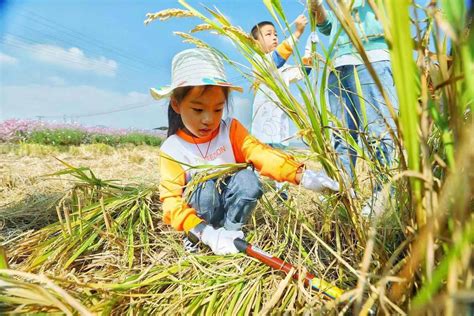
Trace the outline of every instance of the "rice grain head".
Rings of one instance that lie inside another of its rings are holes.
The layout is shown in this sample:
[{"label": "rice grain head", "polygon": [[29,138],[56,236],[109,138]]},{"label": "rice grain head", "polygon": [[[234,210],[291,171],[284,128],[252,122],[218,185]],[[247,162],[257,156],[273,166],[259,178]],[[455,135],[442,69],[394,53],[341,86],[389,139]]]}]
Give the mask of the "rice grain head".
[{"label": "rice grain head", "polygon": [[177,31],[172,33],[179,36],[183,38],[185,43],[188,43],[193,44],[200,48],[210,48],[208,44],[186,33]]},{"label": "rice grain head", "polygon": [[204,23],[196,26],[190,31],[190,33],[194,33],[204,31],[209,31],[213,29],[212,25]]},{"label": "rice grain head", "polygon": [[179,9],[167,9],[154,13],[148,13],[146,14],[147,18],[144,22],[145,26],[146,25],[152,22],[157,19],[161,21],[165,21],[171,18],[191,17],[195,15],[191,12],[191,11]]}]

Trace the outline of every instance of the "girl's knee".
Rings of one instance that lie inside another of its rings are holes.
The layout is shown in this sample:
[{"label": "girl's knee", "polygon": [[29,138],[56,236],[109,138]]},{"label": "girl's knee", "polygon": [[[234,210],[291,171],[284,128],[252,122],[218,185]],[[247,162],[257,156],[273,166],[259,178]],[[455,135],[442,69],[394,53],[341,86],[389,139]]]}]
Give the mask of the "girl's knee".
[{"label": "girl's knee", "polygon": [[195,208],[199,211],[204,209],[209,210],[213,210],[219,207],[219,195],[216,186],[215,181],[209,180],[199,185],[191,195],[189,203]]},{"label": "girl's knee", "polygon": [[255,172],[249,169],[243,169],[238,172],[234,175],[234,179],[237,183],[238,192],[248,198],[253,198],[258,199],[262,196],[263,192],[261,183],[258,177]]}]

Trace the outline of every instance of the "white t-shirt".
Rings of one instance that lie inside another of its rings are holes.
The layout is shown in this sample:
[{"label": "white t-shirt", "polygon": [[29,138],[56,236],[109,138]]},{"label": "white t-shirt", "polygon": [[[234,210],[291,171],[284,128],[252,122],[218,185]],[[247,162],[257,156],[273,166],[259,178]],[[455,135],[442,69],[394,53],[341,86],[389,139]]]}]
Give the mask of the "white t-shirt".
[{"label": "white t-shirt", "polygon": [[199,144],[200,143],[191,143],[176,135],[173,135],[167,138],[160,148],[161,151],[175,160],[181,163],[182,168],[186,173],[186,181],[187,183],[198,170],[189,166],[206,165],[211,165],[215,166],[223,164],[234,163],[236,162],[230,138],[230,127],[233,118],[227,118],[221,122],[218,134],[208,142]]}]

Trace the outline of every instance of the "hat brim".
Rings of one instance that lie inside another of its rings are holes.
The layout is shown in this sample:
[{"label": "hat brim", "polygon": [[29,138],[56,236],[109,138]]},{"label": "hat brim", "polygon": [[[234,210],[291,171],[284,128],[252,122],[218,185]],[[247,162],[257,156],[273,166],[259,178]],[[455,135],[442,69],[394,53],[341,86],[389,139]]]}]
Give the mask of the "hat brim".
[{"label": "hat brim", "polygon": [[160,100],[164,98],[166,98],[170,96],[173,90],[173,88],[171,87],[166,87],[164,88],[160,88],[159,90],[154,88],[150,88],[150,93],[152,97],[156,100]]},{"label": "hat brim", "polygon": [[[156,100],[159,100],[170,97],[174,89],[179,87],[164,86],[166,87],[159,88],[161,89],[150,88],[150,93],[152,97]],[[218,86],[227,87],[232,90],[237,91],[241,93],[244,91],[242,87],[228,84],[213,84],[214,86]],[[198,85],[194,85],[192,86],[196,86]]]}]

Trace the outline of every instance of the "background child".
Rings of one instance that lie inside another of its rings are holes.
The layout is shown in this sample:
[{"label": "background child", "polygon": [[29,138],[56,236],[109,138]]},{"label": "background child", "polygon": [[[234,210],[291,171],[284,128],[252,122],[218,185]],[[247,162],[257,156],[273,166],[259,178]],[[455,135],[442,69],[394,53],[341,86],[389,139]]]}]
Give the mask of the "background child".
[{"label": "background child", "polygon": [[[273,147],[282,149],[289,145],[290,131],[290,120],[286,113],[275,103],[278,101],[276,94],[265,85],[257,85],[252,110],[252,116],[251,133],[261,141],[268,144]],[[252,37],[259,42],[262,49],[266,54],[267,60],[273,63],[277,71],[275,75],[280,76],[282,80],[288,87],[290,83],[303,79],[303,74],[300,67],[286,65],[286,62],[293,52],[294,41],[298,40],[304,32],[307,22],[307,18],[303,15],[299,15],[294,23],[296,29],[291,38],[285,39],[280,45],[279,43],[276,30],[274,24],[268,21],[264,21],[259,23],[252,28],[251,33]],[[307,40],[303,64],[310,64],[311,45],[319,40],[315,32]],[[279,192],[280,197],[285,200],[289,198],[287,191],[283,189],[284,182],[276,182],[276,187]],[[306,68],[306,71],[309,75],[311,68]],[[260,56],[256,53],[255,58],[260,60]]]},{"label": "background child", "polygon": [[222,119],[224,108],[227,104],[230,90],[243,90],[227,82],[222,61],[217,55],[206,49],[188,49],[177,54],[172,60],[172,85],[161,89],[151,89],[152,96],[157,99],[170,97],[169,136],[161,146],[160,165],[160,198],[163,204],[163,221],[178,230],[184,231],[210,247],[215,254],[229,254],[238,252],[233,243],[234,238],[244,238],[241,228],[255,208],[258,200],[262,194],[261,185],[253,170],[245,169],[241,170],[221,181],[209,180],[199,185],[190,195],[187,201],[183,198],[184,189],[197,171],[189,166],[200,165],[218,165],[232,163],[250,163],[263,175],[282,181],[286,181],[296,184],[302,184],[305,188],[317,191],[328,189],[338,191],[338,183],[326,176],[324,172],[315,172],[311,170],[304,170],[304,166],[292,157],[280,151],[268,147],[249,134],[240,122],[232,118]]},{"label": "background child", "polygon": [[[330,44],[337,40],[331,57],[334,68],[331,72],[328,79],[328,98],[332,114],[347,128],[351,131],[350,134],[357,143],[360,129],[368,135],[368,143],[380,164],[389,167],[392,163],[394,158],[395,146],[388,129],[391,128],[396,134],[396,126],[382,95],[349,37],[342,28],[333,11],[326,11],[321,0],[311,0],[311,10],[315,15],[317,26],[321,33],[330,36]],[[368,58],[388,95],[394,110],[398,113],[398,103],[392,73],[388,46],[384,38],[384,32],[368,1],[361,0],[337,2],[336,9],[340,9],[340,6],[346,5],[356,23],[358,32]],[[334,147],[340,158],[341,166],[348,175],[348,181],[353,181],[357,155],[356,151],[343,139],[335,133],[334,137],[335,141]],[[368,215],[373,211],[377,212],[383,208],[380,202],[382,201],[381,190],[382,179],[378,179],[371,198],[363,209],[362,214]],[[357,92],[355,74],[357,72],[362,92],[362,96]],[[361,113],[363,108],[360,103],[361,98],[365,103],[365,113]],[[363,117],[367,118],[367,126],[364,125]]]},{"label": "background child", "polygon": [[[290,136],[290,120],[286,114],[276,103],[277,98],[274,92],[264,85],[257,85],[256,93],[254,98],[251,131],[253,135],[263,142],[278,148],[282,148],[288,145],[288,139]],[[299,15],[295,21],[295,31],[293,34],[293,40],[288,38],[279,44],[276,30],[273,23],[268,21],[264,21],[259,23],[252,28],[251,33],[252,37],[259,42],[266,55],[267,60],[273,63],[278,71],[274,74],[280,76],[287,86],[291,82],[298,80],[302,78],[301,70],[297,67],[285,67],[286,62],[293,52],[293,41],[297,41],[303,33],[308,20],[304,15]],[[255,58],[260,60],[260,56],[256,53]]]}]

